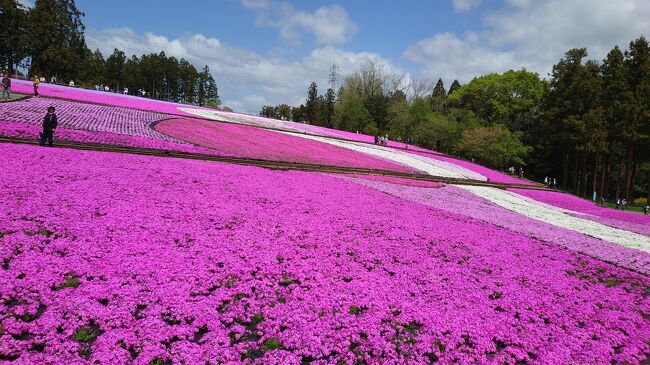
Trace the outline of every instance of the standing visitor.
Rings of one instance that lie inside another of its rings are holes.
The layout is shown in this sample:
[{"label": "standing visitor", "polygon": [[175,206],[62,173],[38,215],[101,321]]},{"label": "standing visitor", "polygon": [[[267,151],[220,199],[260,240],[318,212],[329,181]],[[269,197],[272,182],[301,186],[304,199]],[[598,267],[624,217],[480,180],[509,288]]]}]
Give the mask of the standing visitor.
[{"label": "standing visitor", "polygon": [[600,200],[601,202],[601,206],[605,207],[605,200],[604,196],[601,196]]},{"label": "standing visitor", "polygon": [[53,106],[48,107],[47,113],[43,120],[43,131],[40,136],[40,145],[44,146],[46,141],[48,141],[48,144],[51,148],[53,145],[53,139],[54,129],[56,129],[58,125],[58,121],[55,112],[55,107]]},{"label": "standing visitor", "polygon": [[625,198],[621,201],[622,210],[626,210],[627,202]]},{"label": "standing visitor", "polygon": [[618,200],[617,198],[616,205],[615,209],[618,210],[621,204],[621,202],[620,197]]},{"label": "standing visitor", "polygon": [[2,97],[6,99],[10,99],[11,80],[8,75],[5,75],[2,79],[1,83],[2,89]]},{"label": "standing visitor", "polygon": [[35,75],[33,84],[34,90],[34,96],[38,96],[38,89],[40,84],[40,80],[37,75],[36,77]]},{"label": "standing visitor", "polygon": [[643,207],[644,215],[647,215],[648,211],[649,209],[650,211],[650,206],[647,204]]},{"label": "standing visitor", "polygon": [[379,144],[379,136],[377,133],[374,137],[374,144]]}]

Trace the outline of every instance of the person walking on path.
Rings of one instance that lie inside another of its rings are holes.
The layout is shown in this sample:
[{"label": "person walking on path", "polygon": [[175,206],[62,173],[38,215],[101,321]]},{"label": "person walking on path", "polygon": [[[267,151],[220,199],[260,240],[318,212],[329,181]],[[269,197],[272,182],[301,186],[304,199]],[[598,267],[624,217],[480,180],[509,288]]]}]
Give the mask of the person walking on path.
[{"label": "person walking on path", "polygon": [[10,99],[11,80],[8,75],[4,75],[1,82],[2,92],[2,98],[6,99]]},{"label": "person walking on path", "polygon": [[54,130],[58,127],[58,122],[57,117],[55,113],[55,106],[49,106],[47,112],[47,113],[43,120],[43,131],[40,136],[40,145],[44,147],[46,140],[51,148],[53,145],[53,138]]},{"label": "person walking on path", "polygon": [[38,96],[38,89],[40,84],[40,80],[37,75],[36,77],[35,75],[33,84],[34,90],[34,96]]}]

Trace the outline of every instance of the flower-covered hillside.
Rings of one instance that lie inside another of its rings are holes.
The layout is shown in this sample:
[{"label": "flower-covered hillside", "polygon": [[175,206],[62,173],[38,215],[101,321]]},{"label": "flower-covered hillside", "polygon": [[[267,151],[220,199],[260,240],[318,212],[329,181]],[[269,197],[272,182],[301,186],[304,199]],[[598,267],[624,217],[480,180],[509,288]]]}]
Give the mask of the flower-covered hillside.
[{"label": "flower-covered hillside", "polygon": [[642,363],[650,352],[650,278],[593,258],[548,239],[554,226],[546,226],[549,235],[538,238],[520,228],[510,228],[505,215],[499,224],[384,192],[354,182],[315,173],[289,172],[187,160],[42,148],[2,144],[0,164],[0,348],[0,359],[17,363],[132,363],[137,364],[182,363],[328,364],[513,363]]},{"label": "flower-covered hillside", "polygon": [[[287,156],[287,161],[306,162],[321,159],[328,154],[318,153],[322,149],[331,150],[323,144],[335,146],[336,154],[342,154],[341,149],[348,150],[347,156],[362,161],[372,160],[376,164],[391,166],[390,170],[405,171],[418,171],[437,176],[474,179],[508,183],[525,184],[531,183],[501,174],[477,165],[413,146],[407,151],[403,143],[390,142],[388,147],[371,144],[373,137],[287,121],[185,105],[125,95],[46,84],[41,84],[39,93],[44,96],[64,99],[57,102],[71,106],[70,111],[76,106],[81,110],[93,108],[103,109],[96,114],[103,114],[108,105],[135,112],[149,111],[174,120],[159,126],[157,130],[165,129],[170,138],[177,137],[189,143],[175,145],[159,142],[156,135],[150,140],[142,139],[142,135],[149,137],[152,124],[136,122],[136,126],[130,126],[131,119],[124,120],[114,115],[110,117],[110,123],[98,125],[93,113],[78,112],[84,118],[76,118],[80,125],[93,124],[93,130],[114,134],[97,136],[68,132],[65,136],[76,141],[102,143],[102,138],[131,147],[144,147],[209,153],[213,149],[215,154],[232,156],[227,151],[236,151],[235,156],[260,158],[256,150],[256,142],[264,138],[268,139],[267,146],[277,148],[272,141],[287,140],[286,136],[249,129],[242,140],[232,141],[227,139],[228,134],[215,135],[215,130],[209,131],[207,135],[198,135],[196,130],[205,130],[207,124],[199,119],[181,118],[177,116],[196,116],[210,120],[219,121],[286,132],[293,137],[319,142],[320,146],[312,153],[295,153],[289,149],[283,149],[278,153],[270,152],[271,156]],[[38,134],[37,128],[28,128],[12,119],[10,124],[0,118],[0,134],[7,136]],[[0,105],[0,114],[6,108],[20,117],[21,109],[40,103],[54,103],[51,98],[46,100],[17,102],[14,106]],[[28,93],[32,90],[28,81],[15,80],[14,85],[19,92]],[[99,104],[94,106],[80,107],[87,104],[70,103],[71,100]],[[316,144],[295,139],[294,146]],[[220,131],[227,127],[215,124],[207,128]],[[240,147],[250,141],[250,152]],[[188,144],[198,144],[209,149],[198,149]],[[316,163],[328,163],[328,159]],[[195,125],[187,125],[191,120]],[[342,166],[351,166],[347,162]]]}]

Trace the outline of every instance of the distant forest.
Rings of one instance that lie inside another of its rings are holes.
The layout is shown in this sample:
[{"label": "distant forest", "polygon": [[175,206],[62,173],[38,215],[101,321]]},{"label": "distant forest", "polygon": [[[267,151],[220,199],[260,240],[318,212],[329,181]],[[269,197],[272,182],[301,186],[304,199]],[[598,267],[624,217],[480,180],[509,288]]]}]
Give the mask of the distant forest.
[{"label": "distant forest", "polygon": [[0,69],[14,75],[25,69],[29,77],[45,77],[49,83],[54,78],[59,82],[67,83],[72,80],[78,85],[92,88],[96,85],[105,85],[120,93],[126,88],[134,95],[140,89],[145,90],[149,96],[159,99],[189,104],[220,108],[220,100],[216,83],[206,65],[200,72],[186,60],[166,56],[164,52],[148,54],[127,58],[124,52],[116,49],[106,59],[99,50],[91,51],[85,42],[84,33],[85,28],[81,19],[84,15],[76,7],[74,0],[36,0],[34,7],[28,10],[15,0],[0,0]]},{"label": "distant forest", "polygon": [[586,48],[570,49],[554,66],[548,80],[542,79],[537,73],[521,70],[483,75],[462,86],[456,80],[447,89],[440,78],[435,84],[414,80],[405,86],[398,76],[387,74],[380,65],[369,61],[359,72],[346,77],[338,91],[329,89],[321,96],[315,83],[310,84],[305,104],[295,107],[287,105],[263,106],[261,116],[297,121],[354,132],[387,135],[393,140],[412,141],[418,145],[469,159],[504,171],[511,166],[524,169],[525,175],[541,181],[546,177],[556,178],[562,188],[590,199],[594,191],[608,199],[625,198],[648,198],[650,194],[650,49],[647,39],[641,37],[630,42],[626,51],[615,46],[601,62],[589,59]]}]

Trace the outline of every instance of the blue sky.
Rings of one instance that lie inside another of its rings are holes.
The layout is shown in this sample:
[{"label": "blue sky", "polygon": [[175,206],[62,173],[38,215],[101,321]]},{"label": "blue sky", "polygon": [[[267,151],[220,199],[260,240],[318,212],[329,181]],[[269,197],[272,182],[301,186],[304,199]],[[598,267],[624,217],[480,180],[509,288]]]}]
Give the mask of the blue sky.
[{"label": "blue sky", "polygon": [[99,48],[106,56],[116,47],[130,54],[165,51],[169,55],[186,58],[199,68],[208,63],[218,84],[223,102],[238,111],[258,113],[262,105],[284,103],[295,105],[303,102],[308,84],[315,80],[323,93],[327,85],[329,68],[335,62],[343,75],[355,72],[371,59],[401,81],[402,88],[419,79],[432,83],[441,77],[447,85],[456,78],[465,83],[480,74],[524,68],[546,75],[567,49],[587,46],[591,58],[600,59],[616,44],[625,49],[627,43],[650,29],[650,3],[646,0],[485,0],[378,1],[360,0],[346,2],[258,0],[195,1],[113,0],[109,1],[77,0],[78,7],[85,13],[86,37],[91,49]]}]

